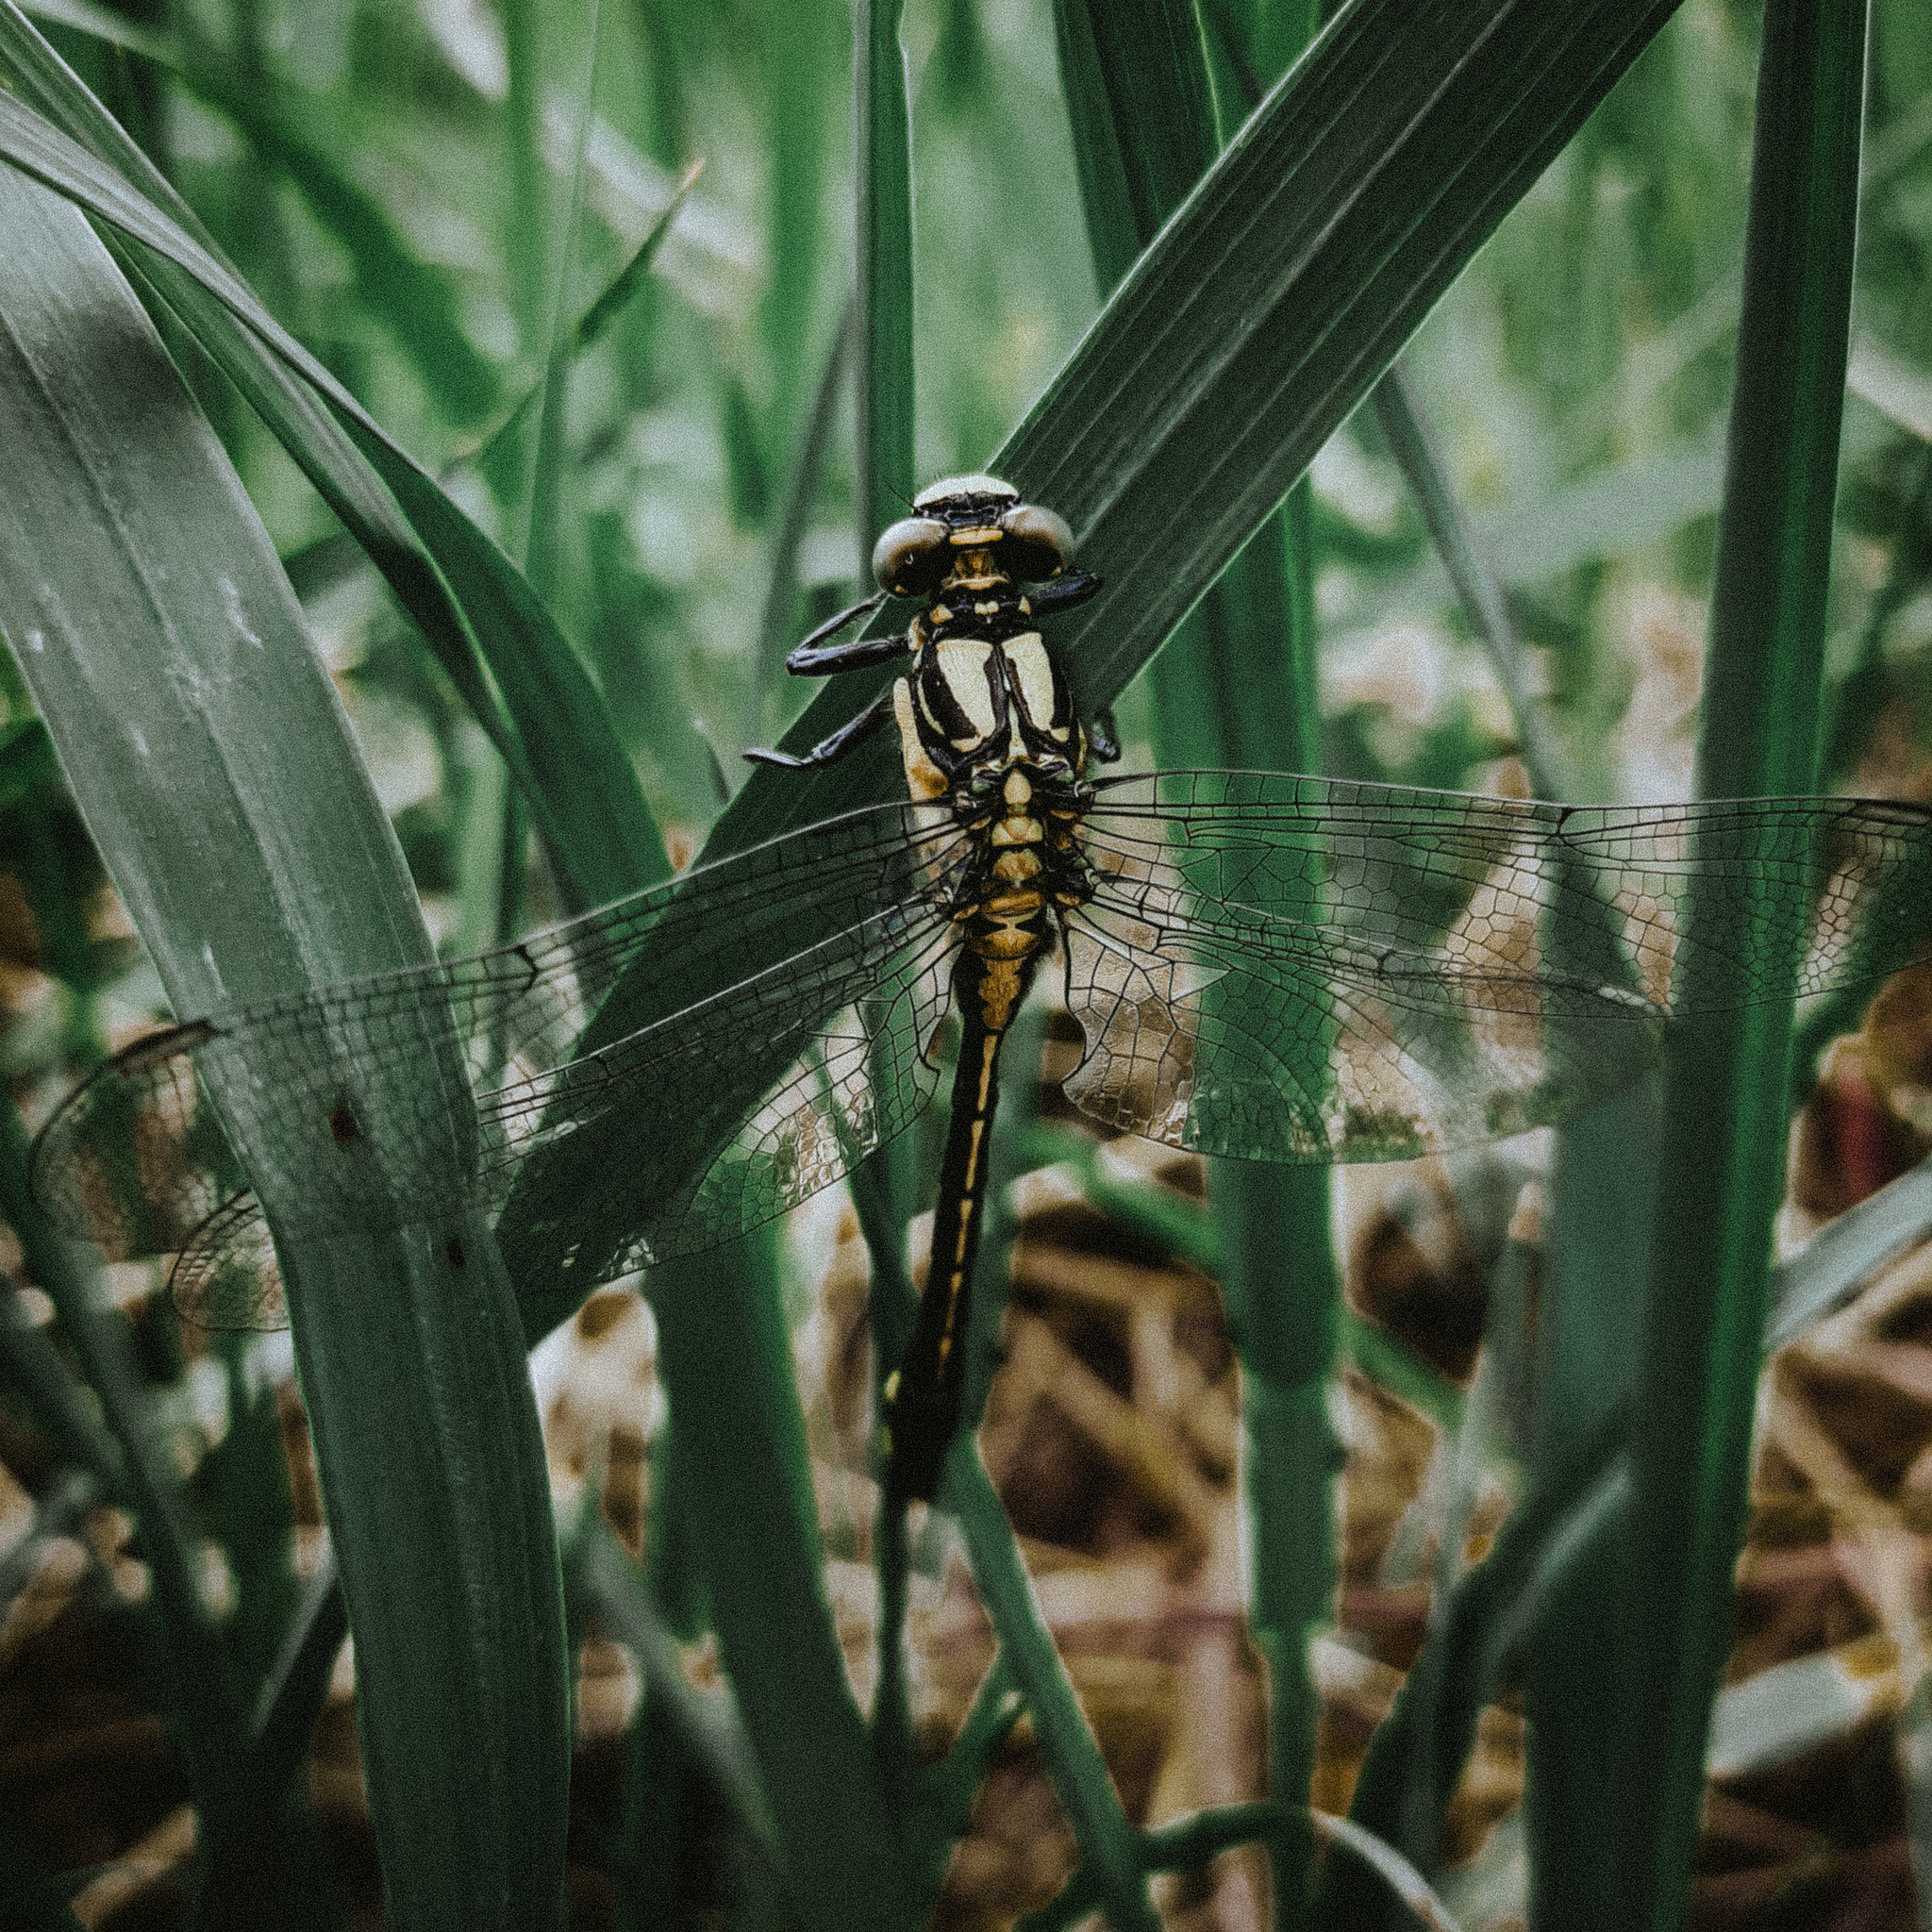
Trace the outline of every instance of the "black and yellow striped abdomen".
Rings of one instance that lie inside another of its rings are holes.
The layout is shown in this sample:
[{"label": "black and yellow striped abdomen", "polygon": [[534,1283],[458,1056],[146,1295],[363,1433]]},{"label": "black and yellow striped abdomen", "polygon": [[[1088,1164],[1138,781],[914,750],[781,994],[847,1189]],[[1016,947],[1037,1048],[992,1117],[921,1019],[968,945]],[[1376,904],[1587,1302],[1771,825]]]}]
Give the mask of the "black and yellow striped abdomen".
[{"label": "black and yellow striped abdomen", "polygon": [[982,891],[955,910],[964,933],[952,981],[961,1037],[926,1279],[914,1338],[889,1386],[884,1428],[891,1484],[902,1496],[930,1499],[937,1488],[947,1446],[960,1424],[965,1391],[967,1320],[988,1192],[1001,1047],[1054,936],[1052,907],[1054,855],[1026,766],[1015,763],[1002,774],[998,814],[980,829]]}]

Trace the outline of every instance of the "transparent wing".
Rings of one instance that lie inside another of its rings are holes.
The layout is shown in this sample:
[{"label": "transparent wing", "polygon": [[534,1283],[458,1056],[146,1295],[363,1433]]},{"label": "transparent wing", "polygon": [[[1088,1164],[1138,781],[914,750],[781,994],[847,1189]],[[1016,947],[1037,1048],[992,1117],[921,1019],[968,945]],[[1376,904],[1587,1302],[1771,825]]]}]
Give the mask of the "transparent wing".
[{"label": "transparent wing", "polygon": [[[501,1203],[524,1170],[540,1208],[564,1196],[555,1170],[621,1154],[645,1183],[669,1181],[702,1132],[719,1162],[736,1148],[744,1102],[721,1124],[721,1096],[795,1087],[788,1130],[768,1121],[757,1144],[739,1150],[734,1189],[679,1173],[671,1202],[633,1224],[629,1238],[679,1253],[731,1238],[833,1177],[820,1141],[808,1151],[807,1113],[838,1113],[838,1130],[860,1152],[910,1118],[931,1086],[920,1054],[906,1044],[944,1003],[945,919],[935,908],[964,853],[920,808],[872,808],[781,839],[496,953],[224,1011],[142,1041],[100,1069],[50,1121],[35,1150],[34,1186],[56,1221],[118,1258],[192,1249],[176,1271],[176,1300],[207,1325],[274,1325],[282,1312],[257,1206],[207,1093],[220,1091],[286,1233],[425,1216],[475,1194]],[[459,1049],[471,1079],[459,1110],[432,1081],[397,1109],[394,1081],[429,1042]],[[732,975],[794,925],[823,933],[830,921],[845,929],[734,984]],[[808,1108],[800,1058],[824,1068],[820,1100]],[[549,1158],[568,1137],[588,1133],[565,1163]],[[869,1072],[858,1079],[850,1063],[862,1038]],[[387,1077],[383,1108],[365,1102]]]},{"label": "transparent wing", "polygon": [[[711,1247],[769,1221],[831,1182],[909,1123],[930,1097],[937,1076],[933,1044],[948,1006],[957,930],[942,910],[924,902],[884,913],[724,992],[561,1070],[550,1093],[513,1096],[511,1104],[541,1125],[483,1176],[487,1196],[506,1201],[497,1224],[510,1275],[525,1295],[587,1288],[635,1268]],[[749,1080],[764,1097],[748,1118],[739,1098]]]},{"label": "transparent wing", "polygon": [[[473,1190],[491,1208],[516,1198],[521,1212],[504,1227],[506,1261],[521,1294],[535,1296],[588,1288],[650,1263],[720,1244],[772,1220],[846,1173],[857,1160],[908,1124],[930,1097],[937,1078],[933,1045],[949,1003],[953,929],[938,913],[881,915],[721,994],[545,1074],[513,1082],[480,1099],[496,1154]],[[190,1235],[169,1285],[181,1312],[204,1326],[276,1327],[287,1318],[272,1243],[258,1198],[247,1191],[227,1202]],[[741,1090],[747,1055],[781,1072],[749,1120],[730,1095]]]},{"label": "transparent wing", "polygon": [[183,1318],[203,1327],[273,1329],[287,1325],[288,1317],[274,1244],[260,1204],[252,1191],[243,1191],[226,1202],[188,1237],[170,1274],[169,1291]]},{"label": "transparent wing", "polygon": [[1086,1111],[1118,1127],[1215,1154],[1309,1162],[1406,1158],[1497,1138],[1572,1116],[1638,1077],[1668,1019],[1844,985],[1932,954],[1932,813],[1914,806],[1827,800],[1771,800],[1586,809],[1262,774],[1175,773],[1105,787],[1083,828],[1095,893],[1068,918],[1068,996],[1089,1049],[1066,1091]]}]

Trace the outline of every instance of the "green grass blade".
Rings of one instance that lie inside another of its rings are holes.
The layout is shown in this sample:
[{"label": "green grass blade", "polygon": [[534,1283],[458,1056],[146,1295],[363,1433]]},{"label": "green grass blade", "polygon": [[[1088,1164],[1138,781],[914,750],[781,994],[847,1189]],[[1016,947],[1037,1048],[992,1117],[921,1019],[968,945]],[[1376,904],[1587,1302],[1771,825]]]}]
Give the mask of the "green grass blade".
[{"label": "green grass blade", "polygon": [[678,180],[674,195],[617,275],[604,288],[579,320],[575,330],[575,347],[580,351],[592,345],[605,334],[643,286],[661,247],[704,170],[702,160],[693,162]]},{"label": "green grass blade", "polygon": [[1274,1857],[1276,1926],[1303,1924],[1308,1843],[1297,1824],[1314,1770],[1319,1698],[1309,1666],[1308,1641],[1335,1616],[1335,1491],[1341,1453],[1329,1420],[1328,1394],[1336,1358],[1341,1279],[1330,1229],[1327,1172],[1218,1163],[1209,1181],[1230,1255],[1221,1277],[1243,1366],[1242,1411],[1246,1451],[1242,1468],[1252,1541],[1251,1629],[1268,1665],[1270,1691],[1269,1788],[1291,1821],[1270,1845]]},{"label": "green grass blade", "polygon": [[[630,257],[584,310],[570,334],[570,353],[576,358],[605,336],[636,298],[647,291],[649,273],[703,170],[701,161],[689,168]],[[459,460],[489,476],[512,467],[511,457],[521,444],[530,414],[546,393],[548,362],[546,358],[545,376],[525,390],[496,423]],[[573,233],[580,224],[580,200],[584,165],[581,151],[574,158],[573,179],[579,185],[574,192]],[[577,150],[586,146],[595,115],[578,117]],[[566,280],[558,280],[558,289],[567,288]]]},{"label": "green grass blade", "polygon": [[272,1665],[301,1594],[294,1560],[294,1510],[276,1390],[250,1373],[251,1338],[231,1335],[222,1338],[211,1358],[220,1365],[225,1385],[228,1426],[196,1471],[207,1528],[226,1554],[238,1602],[227,1623],[227,1643],[241,1681],[251,1694]]},{"label": "green grass blade", "polygon": [[[1733,1635],[1732,1575],[1743,1514],[1774,1212],[1783,1189],[1790,1011],[1787,1004],[1751,1009],[1674,1041],[1666,1064],[1658,1208],[1633,1434],[1632,1572],[1623,1650],[1626,1688],[1619,1784],[1624,1798],[1614,1921],[1663,1930],[1682,1924],[1701,1800],[1709,1706]],[[1698,755],[1699,794],[1714,797],[1802,792],[1812,783],[1856,229],[1866,23],[1863,0],[1774,0],[1765,12],[1743,300]]]},{"label": "green grass blade", "polygon": [[1110,293],[1210,165],[1218,146],[1210,89],[1193,11],[1179,0],[1138,0],[1121,8],[1088,6],[1081,0],[1058,0],[1054,10],[1063,93],[1066,98],[1091,255],[1102,291]]},{"label": "green grass blade", "polygon": [[696,1780],[661,1700],[654,1700],[647,1691],[633,1716],[625,1741],[624,1780],[618,1839],[611,1863],[619,1889],[616,1926],[620,1932],[692,1932],[698,1921],[677,1895],[682,1834],[681,1825]]},{"label": "green grass blade", "polygon": [[[1564,766],[1541,703],[1530,691],[1528,670],[1498,579],[1451,487],[1431,425],[1399,358],[1374,386],[1370,398],[1385,440],[1421,512],[1440,559],[1488,657],[1516,719],[1522,754],[1537,797],[1570,797],[1557,775]],[[1254,28],[1255,49],[1250,48],[1225,5],[1208,9],[1215,27],[1208,42],[1224,60],[1216,84],[1217,99],[1250,112],[1260,101],[1260,72],[1278,73],[1287,60],[1273,61],[1289,49],[1297,57],[1315,31],[1318,9],[1302,9],[1305,16],[1297,27],[1294,8],[1278,8]]]},{"label": "green grass blade", "polygon": [[179,50],[171,36],[141,26],[93,0],[34,0],[22,10],[44,21],[92,35],[113,46],[122,47],[161,66],[176,69],[180,63]]},{"label": "green grass blade", "polygon": [[960,1436],[948,1457],[942,1501],[957,1515],[966,1541],[975,1584],[1029,1710],[1050,1777],[1074,1832],[1114,1932],[1159,1932],[1160,1921],[1147,1895],[1138,1842],[1041,1613],[1004,1509],[970,1437]]},{"label": "green grass blade", "polygon": [[[1407,1856],[1424,1874],[1438,1867],[1442,1816],[1473,1744],[1481,1710],[1502,1688],[1508,1658],[1557,1587],[1573,1572],[1579,1548],[1627,1508],[1627,1474],[1621,1457],[1628,1416],[1615,1409],[1574,1444],[1571,1453],[1507,1519],[1487,1558],[1466,1574],[1432,1611],[1428,1641],[1373,1741],[1351,1800],[1350,1819]],[[1349,1864],[1329,1865],[1324,1873],[1316,1923],[1350,1932],[1396,1926],[1402,1918],[1369,1874]]]},{"label": "green grass blade", "polygon": [[[902,1142],[874,1150],[854,1167],[848,1186],[871,1262],[867,1320],[872,1345],[872,1393],[874,1416],[884,1413],[887,1383],[907,1352],[916,1322],[919,1296],[906,1265],[907,1229],[914,1196],[909,1152]],[[874,1562],[878,1596],[875,1646],[877,1675],[869,1724],[884,1798],[903,1833],[910,1807],[916,1767],[906,1640],[911,1550],[906,1508],[880,1485],[874,1515]],[[923,1843],[908,1834],[908,1856],[930,1893],[936,1895],[951,1853],[951,1838],[933,1841],[945,1822],[942,1816]]]},{"label": "green grass blade", "polygon": [[281,1649],[264,1678],[251,1719],[252,1774],[266,1787],[285,1790],[303,1767],[328,1690],[334,1666],[348,1634],[347,1611],[334,1560],[329,1557],[305,1585],[302,1599],[285,1635]]},{"label": "green grass blade", "polygon": [[914,317],[911,151],[906,61],[898,38],[904,0],[862,0],[857,13],[857,237],[858,244],[856,385],[858,470],[858,509],[861,541],[868,548],[881,530],[902,514],[914,491]]},{"label": "green grass blade", "polygon": [[[1309,1842],[1302,1818],[1313,1772],[1318,1698],[1309,1667],[1307,1641],[1335,1614],[1334,1489],[1341,1457],[1328,1417],[1328,1387],[1335,1366],[1341,1288],[1330,1223],[1328,1172],[1224,1161],[1212,1164],[1208,1191],[1224,1250],[1220,1276],[1243,1371],[1244,1482],[1252,1544],[1250,1624],[1270,1670],[1270,1796],[1284,1808],[1284,1828],[1269,1841],[1274,1864],[1274,1924],[1283,1928],[1302,1924]],[[1298,486],[1282,516],[1264,526],[1157,659],[1156,754],[1164,765],[1314,771],[1320,762],[1306,483]]]},{"label": "green grass blade", "polygon": [[1369,0],[1340,16],[1237,137],[1114,298],[1060,380],[1001,453],[1006,473],[1070,518],[1084,564],[1109,577],[1109,590],[1070,621],[1062,636],[1077,686],[1097,703],[1113,696],[1298,476],[1493,226],[1668,13],[1666,7],[1503,5],[1443,13],[1407,0]]},{"label": "green grass blade", "polygon": [[[1586,1439],[1628,1399],[1641,1359],[1643,1293],[1655,1214],[1657,1083],[1653,1079],[1565,1127],[1558,1135],[1546,1238],[1545,1310],[1539,1317],[1531,1507],[1574,1466]],[[1615,1708],[1622,1692],[1621,1595],[1608,1585],[1624,1548],[1622,1528],[1600,1537],[1549,1597],[1554,1610],[1540,1624],[1524,1658],[1524,1695],[1530,1717],[1524,1816],[1531,1868],[1532,1923],[1541,1925],[1590,1924],[1610,1892],[1610,1857],[1599,1803],[1604,1758],[1603,1711]],[[1627,1518],[1627,1482],[1619,1518]]]},{"label": "green grass blade", "polygon": [[1722,700],[1705,705],[1699,742],[1699,790],[1704,796],[1750,796],[1760,784],[1796,791],[1811,781],[1818,755],[1817,660],[1822,652],[1849,329],[1866,30],[1865,7],[1811,2],[1773,7],[1766,21],[1737,372],[1712,609],[1709,679],[1722,680]]},{"label": "green grass blade", "polygon": [[773,540],[767,587],[758,631],[758,661],[769,677],[780,676],[783,653],[794,637],[790,627],[798,594],[798,554],[824,465],[850,353],[855,323],[854,306],[848,302],[828,349],[786,481]]},{"label": "green grass blade", "polygon": [[974,1701],[945,1759],[930,1772],[931,1784],[923,1824],[924,1856],[920,1859],[927,1896],[937,1899],[955,1844],[967,1828],[975,1799],[994,1756],[1025,1711],[1024,1697],[1004,1651],[996,1653],[974,1694]]},{"label": "green grass blade", "polygon": [[849,58],[858,23],[852,9],[826,0],[798,0],[759,11],[761,76],[770,116],[769,175],[771,273],[758,321],[774,377],[772,406],[765,413],[767,453],[795,449],[808,407],[811,378],[849,291],[842,220],[833,246],[823,221],[828,180],[840,180],[851,129],[852,71]]},{"label": "green grass blade", "polygon": [[[191,1012],[431,958],[408,874],[272,547],[140,308],[79,213],[8,171],[1,175],[1,438],[36,483],[0,501],[0,622],[58,747],[74,791],[178,1011]],[[364,1752],[391,1916],[396,1926],[541,1926],[555,1916],[561,1875],[569,1752],[568,1678],[547,1481],[515,1304],[480,1211],[443,1228],[378,1236],[360,1229],[281,1250],[297,1352],[336,1551],[356,1631]],[[366,1101],[377,1137],[388,1106],[421,1106],[425,1080],[455,1098],[461,1071],[427,1062]],[[261,1873],[232,1870],[231,1913]]]},{"label": "green grass blade", "polygon": [[703,1564],[723,1661],[755,1754],[801,1922],[814,1932],[899,1932],[916,1921],[917,1890],[876,1784],[871,1742],[849,1687],[826,1597],[805,1437],[788,1336],[769,1263],[749,1265],[742,1243],[724,1256],[672,1262],[652,1272],[652,1299],[660,1331],[659,1367],[669,1397],[679,1461],[677,1493]]},{"label": "green grass blade", "polygon": [[272,97],[245,89],[240,74],[225,74],[208,62],[194,61],[178,77],[192,92],[235,124],[270,175],[281,175],[293,184],[321,225],[336,238],[353,270],[358,299],[392,335],[449,423],[475,425],[498,403],[501,383],[494,368],[472,344],[460,323],[458,291],[446,275],[419,259],[381,205],[352,178],[330,151],[332,137],[325,126],[307,127],[286,93]]},{"label": "green grass blade", "polygon": [[1399,361],[1392,365],[1372,393],[1376,418],[1428,528],[1434,545],[1486,650],[1491,666],[1508,699],[1518,733],[1520,753],[1536,798],[1570,799],[1574,794],[1565,775],[1567,763],[1554,737],[1541,701],[1530,689],[1528,668],[1499,582],[1453,491],[1412,386]]},{"label": "green grass blade", "polygon": [[[1601,1814],[1603,1734],[1598,1716],[1619,1693],[1616,1647],[1624,1627],[1622,1573],[1625,1565],[1631,1500],[1626,1459],[1602,1467],[1615,1492],[1544,1559],[1540,1607],[1510,1610],[1519,1623],[1535,1624],[1524,1657],[1524,1686],[1531,1724],[1527,1813],[1532,1875],[1532,1924],[1589,1924],[1614,1880],[1612,1843],[1589,1820]],[[1848,1302],[1875,1272],[1922,1239],[1932,1223],[1932,1163],[1924,1163],[1825,1225],[1797,1256],[1773,1272],[1767,1347],[1781,1347]],[[1558,1213],[1574,1213],[1609,1251],[1596,1279],[1577,1282],[1576,1313],[1588,1315],[1583,1293],[1593,1287],[1605,1294],[1616,1331],[1596,1348],[1574,1347],[1574,1372],[1568,1385],[1544,1383],[1543,1404],[1550,1419],[1589,1420],[1620,1383],[1614,1367],[1639,1359],[1631,1309],[1620,1310],[1622,1278],[1632,1265],[1616,1256],[1631,1230],[1592,1217],[1575,1196],[1586,1183],[1558,1177]],[[1622,1133],[1576,1155],[1607,1166],[1629,1159],[1628,1121]],[[1574,1432],[1561,1451],[1573,1472],[1587,1472],[1586,1448]],[[1553,1284],[1551,1324],[1573,1325],[1560,1279]],[[1513,1517],[1470,1588],[1501,1557],[1512,1536]],[[1612,1191],[1599,1174],[1589,1182],[1602,1207]],[[1641,1274],[1648,1234],[1638,1241],[1634,1265]],[[1541,1492],[1524,1503],[1524,1513],[1546,1507]],[[1598,1388],[1587,1387],[1594,1364]]]},{"label": "green grass blade", "polygon": [[[1121,117],[1111,97],[1096,31],[1096,13],[1080,0],[1056,0],[1053,9],[1061,91],[1067,110],[1090,254],[1106,291],[1114,288],[1145,246],[1145,237],[1160,225],[1158,219],[1145,226],[1138,221],[1127,180],[1134,158],[1122,150]],[[1211,152],[1200,155],[1196,166],[1183,175],[1170,208],[1185,195],[1211,157]],[[1176,115],[1177,131],[1196,125],[1194,114]]]},{"label": "green grass blade", "polygon": [[542,345],[550,302],[560,263],[552,240],[551,185],[545,165],[541,103],[546,76],[544,58],[544,10],[536,0],[506,0],[503,15],[507,87],[503,128],[505,166],[509,178],[508,256],[512,280],[512,291],[525,354],[533,356]]},{"label": "green grass blade", "polygon": [[[547,605],[556,599],[559,584],[562,506],[567,473],[566,417],[576,335],[569,319],[570,279],[578,248],[583,213],[587,145],[594,99],[601,6],[592,0],[585,28],[584,70],[570,176],[569,203],[561,244],[554,256],[554,286],[548,290],[548,332],[544,346],[544,368],[525,510],[523,570],[535,594]],[[521,839],[507,842],[506,871],[521,859]]]},{"label": "green grass blade", "polygon": [[[856,275],[851,324],[856,425],[856,509],[861,565],[881,531],[904,513],[915,491],[915,321],[911,130],[908,72],[900,39],[904,0],[861,0],[855,11],[855,184]],[[908,1579],[908,1547],[903,1503],[882,1492],[877,1512],[876,1549],[879,1674],[873,1713],[872,1737],[882,1792],[896,1827],[902,1830],[911,1788],[912,1744],[904,1647]],[[891,1199],[904,1159],[883,1149],[868,1161],[854,1198],[863,1199],[863,1224],[873,1257],[874,1307],[882,1309],[899,1288],[906,1204]],[[875,1401],[883,1403],[883,1383],[906,1346],[890,1319],[873,1329]],[[978,1262],[980,1313],[995,1271],[989,1256]],[[830,391],[822,385],[812,427],[824,423]]]},{"label": "green grass blade", "polygon": [[633,1653],[645,1682],[647,1696],[661,1703],[691,1762],[702,1770],[777,1876],[775,1840],[751,1746],[737,1712],[691,1685],[675,1643],[651,1602],[642,1571],[602,1520],[589,1524],[564,1549],[566,1576],[594,1607],[605,1630]]}]

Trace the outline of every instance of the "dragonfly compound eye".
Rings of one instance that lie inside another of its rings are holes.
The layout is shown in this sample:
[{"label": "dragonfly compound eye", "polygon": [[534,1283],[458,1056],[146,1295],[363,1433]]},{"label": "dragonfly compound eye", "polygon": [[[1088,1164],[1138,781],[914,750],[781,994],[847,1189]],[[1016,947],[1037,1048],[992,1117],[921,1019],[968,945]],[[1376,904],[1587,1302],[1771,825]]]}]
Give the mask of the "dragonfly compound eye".
[{"label": "dragonfly compound eye", "polygon": [[1054,510],[1021,503],[1003,514],[998,523],[1005,539],[1001,560],[1016,581],[1040,582],[1059,575],[1072,559],[1073,539],[1068,525]]},{"label": "dragonfly compound eye", "polygon": [[895,522],[880,535],[872,556],[873,575],[883,589],[896,596],[926,596],[936,591],[950,562],[949,529],[946,524],[929,517],[911,517]]}]

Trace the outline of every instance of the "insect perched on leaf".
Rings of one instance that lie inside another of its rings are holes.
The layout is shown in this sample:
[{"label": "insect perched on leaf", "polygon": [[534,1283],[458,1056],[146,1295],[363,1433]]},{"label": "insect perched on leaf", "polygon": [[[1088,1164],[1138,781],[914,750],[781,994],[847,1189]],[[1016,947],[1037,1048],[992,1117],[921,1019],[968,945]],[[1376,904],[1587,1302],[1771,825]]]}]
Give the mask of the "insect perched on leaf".
[{"label": "insect perched on leaf", "polygon": [[[548,1296],[730,1241],[824,1187],[913,1120],[938,1084],[941,1023],[957,1011],[959,1041],[927,1281],[915,1335],[887,1391],[887,1480],[899,1498],[931,1498],[962,1414],[965,1324],[987,1185],[1002,1041],[1043,969],[1085,1037],[1067,1095],[1106,1124],[1219,1157],[1311,1163],[1415,1158],[1566,1120],[1634,1080],[1674,1018],[1842,987],[1932,955],[1932,811],[1913,805],[1810,799],[1582,808],[1269,773],[1091,774],[1116,754],[1107,720],[1081,714],[1037,623],[1093,593],[1063,522],[991,475],[936,483],[877,544],[878,596],[822,626],[787,661],[808,675],[908,658],[903,677],[804,758],[757,751],[766,763],[823,769],[889,722],[899,729],[909,795],[800,829],[495,953],[223,1010],[143,1041],[103,1066],[58,1112],[37,1145],[35,1185],[55,1216],[116,1257],[179,1251],[171,1288],[185,1316],[208,1325],[275,1325],[284,1310],[270,1233],[318,1240],[349,1224],[426,1222],[476,1196],[489,1202],[518,1292]],[[889,594],[918,602],[908,628],[892,638],[828,641]]]}]

